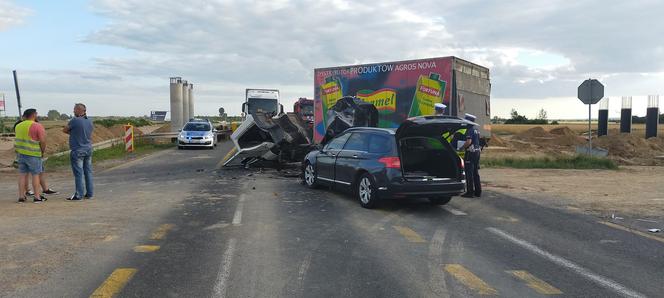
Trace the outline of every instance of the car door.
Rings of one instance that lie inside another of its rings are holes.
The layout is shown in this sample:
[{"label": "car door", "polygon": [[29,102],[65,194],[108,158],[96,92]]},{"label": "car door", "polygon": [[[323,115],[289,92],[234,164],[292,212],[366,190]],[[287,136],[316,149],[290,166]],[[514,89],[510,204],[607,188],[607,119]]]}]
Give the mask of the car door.
[{"label": "car door", "polygon": [[350,186],[353,182],[356,171],[360,168],[360,165],[366,158],[369,145],[369,139],[370,133],[366,132],[353,132],[345,144],[343,149],[338,154],[335,166],[335,179],[337,183],[347,186]]},{"label": "car door", "polygon": [[351,134],[347,133],[339,136],[333,139],[325,145],[317,155],[316,160],[316,164],[317,178],[324,183],[334,183],[335,177],[334,171],[334,167],[338,153],[339,153],[350,136]]}]

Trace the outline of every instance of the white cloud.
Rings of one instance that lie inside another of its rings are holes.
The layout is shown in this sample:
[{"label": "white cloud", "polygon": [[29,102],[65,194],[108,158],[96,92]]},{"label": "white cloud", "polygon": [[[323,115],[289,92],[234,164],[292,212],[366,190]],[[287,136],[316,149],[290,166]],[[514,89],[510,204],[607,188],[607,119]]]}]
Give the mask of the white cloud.
[{"label": "white cloud", "polygon": [[[195,83],[199,107],[215,111],[222,104],[231,113],[239,113],[244,87],[272,87],[284,90],[286,108],[296,97],[313,95],[313,69],[318,67],[454,55],[489,67],[491,71],[494,112],[507,111],[516,105],[533,111],[551,104],[553,114],[566,111],[558,102],[575,98],[577,85],[585,78],[596,77],[605,83],[608,95],[664,93],[660,83],[664,67],[664,26],[658,19],[664,7],[664,2],[653,0],[610,2],[588,0],[580,1],[545,0],[488,2],[472,0],[443,2],[434,0],[409,1],[391,0],[369,2],[341,0],[328,1],[284,0],[277,1],[193,0],[186,3],[174,0],[151,1],[139,0],[93,0],[91,6],[95,12],[108,20],[107,25],[89,34],[85,42],[130,49],[134,55],[97,57],[92,68],[63,74],[55,72],[52,77],[28,76],[23,80],[46,93],[58,93],[48,82],[68,80],[77,86],[71,92],[91,95],[98,90],[137,110],[168,106],[168,76],[180,76]],[[115,106],[103,110],[115,113]]]},{"label": "white cloud", "polygon": [[4,31],[13,26],[19,25],[23,23],[24,19],[31,14],[31,10],[17,5],[13,1],[7,0],[0,0],[0,31]]}]

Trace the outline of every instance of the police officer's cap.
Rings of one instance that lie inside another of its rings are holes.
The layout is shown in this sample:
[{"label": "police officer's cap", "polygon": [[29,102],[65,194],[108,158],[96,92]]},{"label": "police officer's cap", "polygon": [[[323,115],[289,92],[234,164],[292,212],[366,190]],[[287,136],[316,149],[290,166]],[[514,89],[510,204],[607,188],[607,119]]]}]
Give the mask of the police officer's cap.
[{"label": "police officer's cap", "polygon": [[446,108],[446,105],[442,103],[435,103],[434,106],[435,109],[438,110],[442,110]]},{"label": "police officer's cap", "polygon": [[476,116],[468,113],[465,114],[465,119],[470,121],[474,121],[476,120]]}]

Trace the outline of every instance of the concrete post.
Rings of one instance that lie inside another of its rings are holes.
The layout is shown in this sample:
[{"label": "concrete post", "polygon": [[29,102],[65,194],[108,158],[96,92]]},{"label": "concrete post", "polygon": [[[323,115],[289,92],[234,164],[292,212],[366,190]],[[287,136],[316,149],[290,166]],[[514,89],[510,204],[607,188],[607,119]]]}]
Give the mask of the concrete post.
[{"label": "concrete post", "polygon": [[631,133],[632,115],[632,97],[630,96],[623,96],[622,99],[621,117],[620,122],[620,132],[623,133]]},{"label": "concrete post", "polygon": [[182,110],[183,106],[182,99],[182,81],[180,77],[170,77],[170,104],[171,132],[176,132],[183,127],[182,117]]}]

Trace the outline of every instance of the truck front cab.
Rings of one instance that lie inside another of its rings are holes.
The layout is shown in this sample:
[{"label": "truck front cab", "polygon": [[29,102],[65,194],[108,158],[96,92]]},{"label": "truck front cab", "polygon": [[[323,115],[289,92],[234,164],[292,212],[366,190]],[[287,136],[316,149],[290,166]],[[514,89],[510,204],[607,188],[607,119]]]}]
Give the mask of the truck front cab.
[{"label": "truck front cab", "polygon": [[283,113],[283,106],[279,102],[279,91],[274,89],[246,89],[246,101],[243,103],[242,110],[245,115],[251,115],[255,117],[257,113],[264,113],[273,116]]}]

